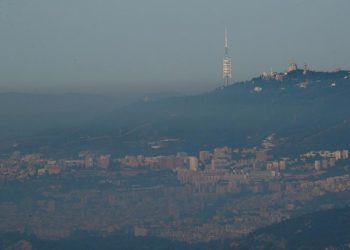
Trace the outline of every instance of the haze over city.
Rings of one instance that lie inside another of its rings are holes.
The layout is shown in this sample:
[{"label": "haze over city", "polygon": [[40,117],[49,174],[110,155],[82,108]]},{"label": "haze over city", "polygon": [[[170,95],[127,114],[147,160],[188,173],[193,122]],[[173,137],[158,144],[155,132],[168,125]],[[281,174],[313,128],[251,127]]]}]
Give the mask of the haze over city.
[{"label": "haze over city", "polygon": [[309,63],[312,68],[319,70],[332,70],[339,67],[350,67],[350,36],[348,30],[350,2],[346,0],[328,1],[289,0],[285,1],[273,0],[197,1],[193,0],[169,1],[156,0],[144,1],[117,1],[69,0],[53,1],[42,0],[22,1],[5,0],[0,2],[0,29],[1,35],[0,52],[0,91],[41,92],[59,93],[66,92],[79,92],[116,94],[136,92],[140,93],[155,92],[197,93],[216,88],[222,81],[222,64],[224,29],[228,29],[230,52],[233,62],[233,81],[246,80],[272,68],[276,70],[283,70],[289,62],[295,61],[300,64]]},{"label": "haze over city", "polygon": [[0,249],[11,250],[102,250],[106,249],[135,250],[231,250],[350,249],[350,68],[349,0],[177,0],[122,1],[116,0],[1,0],[0,8]]}]

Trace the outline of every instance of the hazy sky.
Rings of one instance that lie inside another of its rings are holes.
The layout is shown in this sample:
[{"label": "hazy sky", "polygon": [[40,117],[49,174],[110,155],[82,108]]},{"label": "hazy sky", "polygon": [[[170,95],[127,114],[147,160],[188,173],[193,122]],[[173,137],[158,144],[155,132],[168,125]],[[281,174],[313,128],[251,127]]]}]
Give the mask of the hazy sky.
[{"label": "hazy sky", "polygon": [[307,61],[314,69],[331,70],[337,67],[350,68],[350,0],[164,0],[0,0],[0,91],[78,91],[91,92],[160,91],[200,91],[216,87],[222,80],[222,63],[225,25],[229,32],[230,51],[233,61],[234,80],[244,80],[271,69],[283,71],[291,60],[301,64]]}]

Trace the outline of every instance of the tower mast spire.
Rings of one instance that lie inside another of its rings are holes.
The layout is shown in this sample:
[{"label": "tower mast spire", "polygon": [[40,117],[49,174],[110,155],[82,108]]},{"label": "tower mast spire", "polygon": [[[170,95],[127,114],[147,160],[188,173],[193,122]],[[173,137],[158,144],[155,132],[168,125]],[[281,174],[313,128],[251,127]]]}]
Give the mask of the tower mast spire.
[{"label": "tower mast spire", "polygon": [[231,68],[231,63],[232,65],[231,59],[229,56],[228,38],[227,32],[227,28],[225,28],[225,53],[223,61],[223,77],[225,81],[225,85],[228,85],[232,77]]},{"label": "tower mast spire", "polygon": [[227,32],[227,28],[225,28],[225,56],[228,56],[228,39]]}]

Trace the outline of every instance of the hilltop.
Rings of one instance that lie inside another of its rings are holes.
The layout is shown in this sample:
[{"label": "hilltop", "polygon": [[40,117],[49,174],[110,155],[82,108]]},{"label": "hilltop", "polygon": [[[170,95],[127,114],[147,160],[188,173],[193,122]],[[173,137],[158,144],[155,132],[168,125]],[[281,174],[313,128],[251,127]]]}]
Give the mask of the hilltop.
[{"label": "hilltop", "polygon": [[[10,141],[17,141],[21,150],[33,150],[40,147],[46,151],[65,149],[72,151],[90,147],[113,152],[134,152],[152,153],[148,143],[170,138],[177,140],[176,144],[157,150],[161,152],[180,150],[192,151],[217,146],[228,145],[233,147],[257,145],[264,138],[271,134],[276,134],[278,138],[284,138],[285,144],[279,149],[283,152],[302,151],[310,149],[344,147],[350,147],[350,113],[347,108],[350,104],[350,71],[324,72],[293,70],[287,73],[274,73],[262,75],[245,82],[240,82],[198,95],[167,98],[156,100],[146,99],[119,108],[113,100],[93,97],[77,98],[75,96],[63,99],[57,96],[48,100],[44,98],[20,97],[19,102],[10,98],[1,100],[11,100],[15,105],[12,112],[17,115],[6,114],[6,118],[0,123],[1,127],[10,127],[12,136]],[[3,148],[12,145],[3,139]],[[39,107],[45,107],[45,112],[41,112]],[[29,110],[24,116],[22,110]],[[62,112],[65,108],[69,112]],[[33,128],[33,132],[28,128]]]},{"label": "hilltop", "polygon": [[281,138],[286,138],[288,143],[292,146],[296,144],[310,148],[344,146],[350,146],[348,134],[350,123],[350,112],[348,112],[350,89],[350,73],[346,71],[330,72],[320,72],[310,71],[304,74],[302,70],[296,70],[283,75],[283,79],[268,78],[261,76],[245,82],[241,82],[228,86],[219,88],[211,92],[195,96],[179,97],[150,102],[140,102],[127,107],[115,114],[115,120],[112,119],[105,123],[111,127],[106,126],[106,130],[116,128],[122,130],[144,124],[145,126],[128,137],[129,140],[135,140],[146,137],[149,141],[164,137],[178,138],[183,142],[183,146],[189,150],[193,147],[204,147],[204,145],[229,145],[233,146],[254,145],[270,134],[275,134]]}]

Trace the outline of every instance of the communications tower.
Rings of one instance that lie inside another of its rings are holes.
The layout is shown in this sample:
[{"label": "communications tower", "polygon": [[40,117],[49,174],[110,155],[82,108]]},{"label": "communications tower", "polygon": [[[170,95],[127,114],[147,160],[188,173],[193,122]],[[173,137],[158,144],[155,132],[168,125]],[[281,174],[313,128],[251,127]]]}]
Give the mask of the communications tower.
[{"label": "communications tower", "polygon": [[230,82],[231,77],[232,79],[232,73],[231,66],[232,64],[231,59],[229,56],[228,38],[227,33],[227,29],[225,29],[225,53],[223,61],[223,76],[225,83],[225,85],[228,85]]}]

